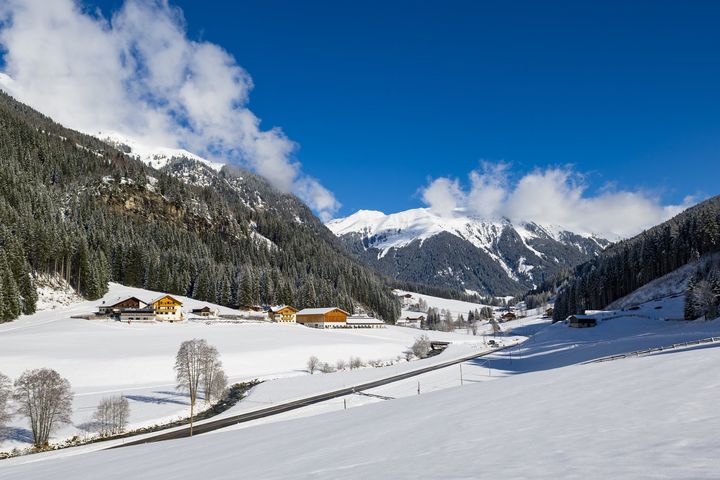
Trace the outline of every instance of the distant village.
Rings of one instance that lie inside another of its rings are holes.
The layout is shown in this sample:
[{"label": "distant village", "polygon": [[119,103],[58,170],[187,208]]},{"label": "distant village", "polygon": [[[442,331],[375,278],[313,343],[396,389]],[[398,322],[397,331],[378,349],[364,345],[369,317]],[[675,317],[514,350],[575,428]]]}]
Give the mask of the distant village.
[{"label": "distant village", "polygon": [[247,310],[237,310],[230,313],[222,313],[215,307],[206,305],[186,312],[180,300],[165,293],[147,301],[134,296],[121,297],[103,303],[98,307],[98,311],[88,315],[82,315],[78,317],[93,320],[110,319],[127,323],[180,322],[188,320],[213,320],[229,322],[256,321],[264,321],[282,323],[295,323],[318,329],[341,328],[384,328],[385,324],[382,320],[363,314],[353,315],[343,309],[335,307],[327,307],[307,308],[300,310],[288,305],[270,306],[254,306]]},{"label": "distant village", "polygon": [[[411,293],[396,293],[400,299],[403,310],[395,325],[421,329],[434,329],[471,328],[479,321],[484,321],[493,324],[494,328],[500,324],[522,318],[529,314],[536,315],[542,315],[545,319],[553,316],[553,308],[549,306],[528,310],[525,303],[521,301],[513,305],[507,304],[496,306],[487,305],[477,309],[470,310],[466,314],[460,313],[455,316],[448,310],[429,307],[423,298]],[[578,326],[574,324],[570,326]]]}]

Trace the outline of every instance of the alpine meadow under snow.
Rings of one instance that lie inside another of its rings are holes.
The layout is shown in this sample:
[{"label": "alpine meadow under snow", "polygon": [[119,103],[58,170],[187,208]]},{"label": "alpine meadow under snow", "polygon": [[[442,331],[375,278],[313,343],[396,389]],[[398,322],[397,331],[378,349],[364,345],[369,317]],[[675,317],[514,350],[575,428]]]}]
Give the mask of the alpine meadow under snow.
[{"label": "alpine meadow under snow", "polygon": [[0,0],[0,480],[135,479],[381,480],[456,479],[720,479],[720,380],[720,197],[717,193],[717,96],[720,6],[665,2],[595,2],[591,6],[528,2],[508,5],[382,2],[246,2],[171,0]]}]

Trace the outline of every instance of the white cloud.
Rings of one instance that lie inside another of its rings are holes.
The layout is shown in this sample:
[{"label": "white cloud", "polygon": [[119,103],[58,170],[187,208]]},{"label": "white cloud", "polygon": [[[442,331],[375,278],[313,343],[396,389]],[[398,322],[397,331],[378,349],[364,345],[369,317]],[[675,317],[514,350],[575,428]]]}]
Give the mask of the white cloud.
[{"label": "white cloud", "polygon": [[182,11],[165,0],[126,0],[121,8],[109,18],[84,10],[82,4],[71,0],[2,0],[0,6],[0,43],[4,51],[4,74],[0,74],[0,86],[14,96],[63,124],[90,133],[117,132],[135,139],[141,144],[183,148],[213,160],[239,163],[256,171],[282,190],[296,193],[324,218],[331,215],[340,207],[334,196],[315,179],[304,174],[293,156],[297,146],[279,128],[261,129],[260,120],[247,106],[252,79],[227,51],[212,43],[188,39]]},{"label": "white cloud", "polygon": [[[506,217],[514,221],[530,221],[548,225],[557,225],[579,233],[593,233],[610,239],[625,238],[664,221],[688,207],[693,201],[692,197],[685,198],[682,205],[662,205],[658,198],[643,191],[634,192],[605,188],[596,194],[589,194],[584,177],[570,168],[557,167],[537,170],[521,176],[517,181],[511,181],[507,164],[492,164],[484,162],[479,169],[469,173],[470,185],[464,189],[458,180],[442,177],[432,180],[422,193],[422,198],[431,209],[439,214],[450,215],[458,211],[490,219]],[[452,208],[448,209],[448,203],[452,203]]]},{"label": "white cloud", "polygon": [[452,180],[448,178],[441,177],[431,182],[422,192],[422,198],[424,202],[430,206],[431,210],[439,215],[445,216],[452,215],[454,211],[461,207],[464,200],[464,194],[461,190],[458,180]]}]

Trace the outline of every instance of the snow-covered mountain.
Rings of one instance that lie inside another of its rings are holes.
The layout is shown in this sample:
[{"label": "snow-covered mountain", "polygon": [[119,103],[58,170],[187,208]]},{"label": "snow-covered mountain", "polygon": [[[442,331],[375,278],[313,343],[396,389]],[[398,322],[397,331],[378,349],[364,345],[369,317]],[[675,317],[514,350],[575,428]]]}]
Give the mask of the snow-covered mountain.
[{"label": "snow-covered mountain", "polygon": [[385,275],[398,280],[495,295],[519,293],[538,284],[564,268],[571,267],[592,258],[611,242],[588,233],[575,233],[559,226],[541,225],[531,222],[512,222],[505,218],[488,220],[457,212],[453,217],[440,216],[425,207],[387,215],[378,211],[361,210],[348,217],[330,221],[325,225],[346,243],[349,248],[364,261]]},{"label": "snow-covered mountain", "polygon": [[156,169],[161,169],[176,159],[187,159],[196,161],[206,165],[217,172],[222,168],[223,164],[205,159],[184,149],[149,146],[127,136],[114,132],[96,132],[93,136],[125,153],[127,155],[137,159]]}]

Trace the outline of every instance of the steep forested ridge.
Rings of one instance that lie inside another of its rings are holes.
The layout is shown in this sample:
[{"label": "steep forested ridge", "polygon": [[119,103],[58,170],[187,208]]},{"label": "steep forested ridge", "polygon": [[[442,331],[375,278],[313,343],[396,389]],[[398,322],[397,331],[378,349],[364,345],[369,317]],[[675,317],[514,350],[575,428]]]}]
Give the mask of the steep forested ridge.
[{"label": "steep forested ridge", "polygon": [[562,320],[570,314],[581,312],[586,309],[600,309],[646,284],[706,254],[720,251],[720,196],[715,196],[681,213],[675,217],[632,238],[615,244],[604,251],[596,258],[576,268],[573,275],[561,289],[555,301],[554,320]]},{"label": "steep forested ridge", "polygon": [[348,255],[343,246],[296,197],[279,192],[261,178],[239,168],[225,167],[218,173],[195,161],[179,158],[159,172],[96,139],[68,129],[0,92],[0,322],[35,310],[34,273],[59,274],[88,299],[98,298],[106,292],[108,281],[184,295],[229,306],[282,303],[298,306],[335,305],[351,310],[357,301],[391,322],[399,313],[399,304],[382,279]]}]

